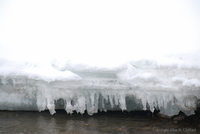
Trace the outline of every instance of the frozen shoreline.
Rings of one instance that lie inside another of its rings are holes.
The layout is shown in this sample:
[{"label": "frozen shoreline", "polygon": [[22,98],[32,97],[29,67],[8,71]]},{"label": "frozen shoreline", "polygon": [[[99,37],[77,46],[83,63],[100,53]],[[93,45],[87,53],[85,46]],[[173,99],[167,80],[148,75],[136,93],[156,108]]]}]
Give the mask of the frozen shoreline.
[{"label": "frozen shoreline", "polygon": [[142,60],[140,61],[134,61],[116,68],[91,68],[79,64],[73,65],[68,64],[61,65],[44,66],[30,63],[20,63],[22,64],[7,61],[1,65],[0,74],[0,102],[1,110],[35,110],[42,111],[48,109],[52,115],[60,108],[65,109],[69,113],[73,113],[75,111],[82,114],[86,111],[90,115],[98,112],[98,110],[102,111],[113,110],[126,110],[130,111],[135,110],[149,110],[153,112],[155,109],[159,110],[164,114],[170,116],[176,115],[181,111],[188,115],[194,114],[194,111],[198,106],[197,102],[200,98],[200,71],[199,67],[192,64],[184,64],[186,61],[168,65],[146,60]]}]

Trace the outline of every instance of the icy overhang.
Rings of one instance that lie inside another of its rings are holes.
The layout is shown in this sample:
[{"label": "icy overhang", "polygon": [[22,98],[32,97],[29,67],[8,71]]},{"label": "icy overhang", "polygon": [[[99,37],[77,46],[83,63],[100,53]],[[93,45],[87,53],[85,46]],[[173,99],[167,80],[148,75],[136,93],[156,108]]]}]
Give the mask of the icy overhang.
[{"label": "icy overhang", "polygon": [[17,69],[6,72],[7,66],[10,64],[4,64],[5,66],[1,68],[0,81],[0,110],[35,110],[42,111],[48,109],[52,115],[55,113],[57,109],[65,109],[67,113],[78,112],[82,114],[86,112],[91,115],[99,111],[116,110],[125,110],[129,111],[136,110],[150,110],[153,112],[156,108],[164,114],[171,116],[177,114],[181,111],[188,115],[194,114],[194,110],[198,107],[198,100],[200,100],[200,70],[198,67],[194,67],[170,65],[160,65],[154,61],[142,60],[140,61],[130,62],[114,69],[96,68],[85,68],[78,66],[68,65],[62,70],[55,69],[55,66],[48,69],[49,67],[34,66],[26,65],[22,68],[18,67]]}]

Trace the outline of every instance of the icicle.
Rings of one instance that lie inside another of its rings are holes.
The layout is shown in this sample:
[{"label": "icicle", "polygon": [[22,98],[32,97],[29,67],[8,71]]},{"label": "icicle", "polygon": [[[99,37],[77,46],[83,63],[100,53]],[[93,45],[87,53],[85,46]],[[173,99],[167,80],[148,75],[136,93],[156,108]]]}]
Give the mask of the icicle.
[{"label": "icicle", "polygon": [[126,102],[125,98],[126,96],[122,94],[120,95],[119,96],[119,101],[120,107],[122,111],[125,110],[126,110]]},{"label": "icicle", "polygon": [[48,99],[47,100],[47,107],[50,112],[50,113],[52,116],[55,112],[56,114],[55,107],[54,100]]},{"label": "icicle", "polygon": [[146,99],[142,99],[141,102],[142,100],[143,110],[146,110],[146,103],[147,103]]},{"label": "icicle", "polygon": [[109,95],[109,101],[112,109],[114,106],[113,99],[113,95]]},{"label": "icicle", "polygon": [[65,108],[66,112],[72,114],[74,109],[74,108],[71,104],[71,100],[66,100],[66,103]]},{"label": "icicle", "polygon": [[82,115],[85,111],[86,109],[86,108],[85,104],[86,106],[85,101],[86,101],[84,96],[78,96],[78,99],[76,105],[74,106],[78,114],[79,111]]}]

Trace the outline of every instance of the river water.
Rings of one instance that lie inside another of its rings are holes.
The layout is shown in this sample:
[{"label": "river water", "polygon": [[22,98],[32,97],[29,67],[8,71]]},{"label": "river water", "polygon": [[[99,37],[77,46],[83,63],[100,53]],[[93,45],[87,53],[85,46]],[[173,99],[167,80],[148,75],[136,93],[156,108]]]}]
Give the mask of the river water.
[{"label": "river water", "polygon": [[106,112],[99,113],[92,116],[85,114],[84,115],[76,114],[69,115],[64,111],[57,111],[57,113],[51,116],[48,111],[40,112],[25,112],[19,111],[15,112],[7,111],[0,111],[0,134],[39,134],[37,133],[46,134],[108,134],[113,133],[113,134],[117,133],[122,134],[135,134],[133,133],[140,134],[162,134],[166,133],[175,134],[179,133],[196,134],[200,132],[200,122],[195,122],[191,120],[187,120],[175,122],[171,119],[166,119],[158,117],[153,117],[150,112],[133,112],[129,113],[125,112],[110,112],[104,113]]}]

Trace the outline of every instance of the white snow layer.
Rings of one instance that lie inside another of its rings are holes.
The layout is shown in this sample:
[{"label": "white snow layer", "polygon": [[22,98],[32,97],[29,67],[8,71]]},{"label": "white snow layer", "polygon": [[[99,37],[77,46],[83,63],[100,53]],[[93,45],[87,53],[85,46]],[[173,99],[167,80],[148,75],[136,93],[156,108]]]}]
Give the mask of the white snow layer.
[{"label": "white snow layer", "polygon": [[194,110],[197,108],[200,97],[200,65],[199,56],[195,55],[189,57],[188,55],[182,56],[175,55],[167,58],[161,57],[153,60],[149,59],[133,60],[113,67],[93,66],[86,64],[73,63],[69,61],[61,62],[55,60],[48,64],[43,64],[26,62],[12,61],[4,59],[0,59],[0,110],[37,110],[42,111],[48,109],[52,115],[54,114],[56,109],[65,109],[67,113],[72,113],[75,111],[82,114],[86,111],[90,115],[98,112],[98,110],[102,111],[113,110],[125,110],[129,111],[134,110],[150,110],[153,112],[156,108],[164,114],[171,116],[177,114],[181,111],[188,115],[194,114]]}]

